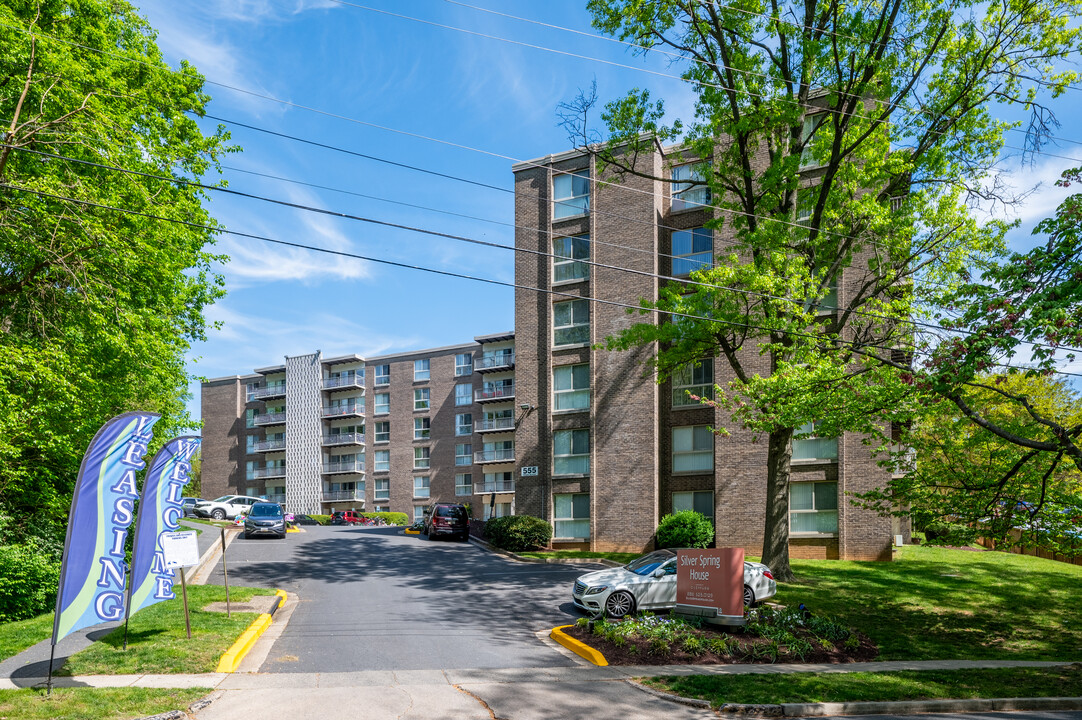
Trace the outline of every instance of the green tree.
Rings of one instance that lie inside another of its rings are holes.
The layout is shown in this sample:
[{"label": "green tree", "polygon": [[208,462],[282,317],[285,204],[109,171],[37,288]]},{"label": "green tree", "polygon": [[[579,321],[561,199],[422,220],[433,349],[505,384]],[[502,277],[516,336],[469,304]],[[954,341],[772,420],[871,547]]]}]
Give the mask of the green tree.
[{"label": "green tree", "polygon": [[[769,438],[763,559],[783,581],[792,577],[788,559],[788,488],[793,430],[813,417],[808,409],[837,397],[830,430],[882,431],[885,418],[872,423],[872,414],[906,395],[884,370],[884,359],[906,365],[889,353],[913,349],[910,317],[957,284],[956,274],[971,262],[1003,248],[1004,223],[979,223],[970,209],[979,200],[1009,200],[993,174],[1009,125],[993,118],[995,106],[1021,107],[1033,113],[1027,147],[1036,149],[1055,120],[1046,102],[1076,78],[1054,66],[1079,47],[1079,31],[1068,24],[1079,8],[1074,0],[1007,0],[946,6],[919,0],[847,5],[819,1],[715,3],[709,0],[589,0],[596,28],[647,50],[660,49],[677,56],[696,99],[694,119],[666,124],[663,103],[636,89],[603,108],[604,135],[586,125],[597,96],[585,95],[561,108],[576,143],[596,155],[609,180],[628,174],[655,176],[634,162],[641,151],[660,149],[669,168],[690,161],[697,166],[687,183],[710,188],[714,230],[732,245],[717,256],[715,268],[692,274],[693,285],[668,286],[648,308],[685,315],[677,322],[643,322],[607,341],[612,350],[656,343],[654,359],[660,378],[705,355],[724,358],[734,379],[723,401],[740,412],[737,421],[761,430]],[[770,373],[755,372],[762,353],[768,356]]]},{"label": "green tree", "polygon": [[163,414],[155,433],[160,439],[192,424],[183,407],[188,382],[183,356],[192,341],[204,337],[204,308],[222,294],[222,279],[211,271],[213,233],[205,229],[142,217],[138,213],[212,226],[200,192],[187,185],[116,173],[84,163],[93,162],[178,178],[199,179],[229,147],[222,128],[206,136],[196,122],[209,98],[203,91],[203,78],[186,63],[174,71],[162,60],[152,28],[123,0],[43,0],[0,4],[0,114],[5,124],[0,152],[0,504],[15,521],[8,534],[60,534],[81,456],[99,426],[113,414],[138,408]]}]

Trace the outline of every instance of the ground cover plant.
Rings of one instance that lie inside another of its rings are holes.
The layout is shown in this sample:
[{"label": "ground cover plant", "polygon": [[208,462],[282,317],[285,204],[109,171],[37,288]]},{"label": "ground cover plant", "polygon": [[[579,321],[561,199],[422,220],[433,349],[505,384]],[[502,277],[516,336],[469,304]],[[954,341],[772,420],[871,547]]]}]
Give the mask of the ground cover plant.
[{"label": "ground cover plant", "polygon": [[130,688],[55,688],[49,696],[44,689],[0,690],[0,718],[18,718],[22,720],[118,720],[122,718],[143,717],[176,710],[183,711],[193,702],[210,692],[210,688],[170,689]]},{"label": "ground cover plant", "polygon": [[799,702],[837,702],[1024,697],[1082,697],[1082,663],[1049,668],[1005,668],[946,671],[911,671],[876,673],[799,673],[780,675],[728,675],[644,678],[639,681],[650,687],[683,696],[708,700],[715,709],[727,703],[764,704]]}]

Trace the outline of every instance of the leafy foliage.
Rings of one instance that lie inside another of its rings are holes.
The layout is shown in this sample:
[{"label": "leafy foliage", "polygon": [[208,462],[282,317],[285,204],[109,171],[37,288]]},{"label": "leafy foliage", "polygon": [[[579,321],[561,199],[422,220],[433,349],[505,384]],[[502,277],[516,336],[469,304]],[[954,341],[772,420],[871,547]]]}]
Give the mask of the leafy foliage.
[{"label": "leafy foliage", "polygon": [[485,539],[497,547],[514,552],[534,550],[547,546],[552,536],[552,525],[540,518],[522,515],[513,515],[490,519],[485,525],[484,532]]},{"label": "leafy foliage", "polygon": [[375,519],[382,519],[389,525],[408,525],[410,521],[406,513],[398,512],[367,512],[360,514],[364,517]]},{"label": "leafy foliage", "polygon": [[667,515],[661,519],[655,533],[658,546],[665,548],[706,548],[714,539],[714,528],[709,519],[696,511],[686,510]]},{"label": "leafy foliage", "polygon": [[59,572],[59,563],[35,545],[0,545],[0,623],[30,618],[51,609],[55,603]]}]

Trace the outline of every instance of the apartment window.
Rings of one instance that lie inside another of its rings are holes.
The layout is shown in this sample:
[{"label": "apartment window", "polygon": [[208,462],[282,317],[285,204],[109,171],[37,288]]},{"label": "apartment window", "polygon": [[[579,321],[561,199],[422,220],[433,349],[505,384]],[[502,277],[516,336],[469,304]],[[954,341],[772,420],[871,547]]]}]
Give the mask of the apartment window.
[{"label": "apartment window", "polygon": [[838,456],[837,438],[820,437],[816,434],[819,423],[809,421],[794,430],[797,435],[808,435],[800,439],[794,438],[792,446],[792,460],[836,460]]},{"label": "apartment window", "polygon": [[838,523],[838,498],[836,482],[792,482],[790,486],[790,533],[795,534],[836,534]]},{"label": "apartment window", "polygon": [[472,435],[473,430],[472,417],[472,413],[462,413],[460,414],[456,414],[455,432],[456,436],[465,436]]},{"label": "apartment window", "polygon": [[374,450],[374,472],[387,472],[390,468],[390,450]]},{"label": "apartment window", "polygon": [[390,381],[390,364],[375,365],[374,383],[376,386],[389,385]]},{"label": "apartment window", "polygon": [[553,240],[553,282],[566,282],[589,278],[589,266],[585,261],[589,261],[590,257],[589,238],[588,234],[578,236],[557,238]]},{"label": "apartment window", "polygon": [[430,407],[430,388],[414,388],[414,411],[428,410]]},{"label": "apartment window", "polygon": [[471,375],[473,372],[473,355],[470,353],[466,353],[462,354],[456,354],[455,365],[455,377]]},{"label": "apartment window", "polygon": [[414,418],[414,440],[428,439],[430,436],[430,418]]},{"label": "apartment window", "polygon": [[588,409],[590,404],[590,380],[588,363],[553,368],[554,407],[555,411]]},{"label": "apartment window", "polygon": [[376,415],[389,414],[390,397],[390,393],[375,393],[375,402],[374,411]]},{"label": "apartment window", "polygon": [[[374,484],[374,500],[389,500],[389,481],[388,477],[383,479],[375,479]],[[376,511],[379,512],[378,508]]]},{"label": "apartment window", "polygon": [[564,302],[554,303],[553,310],[554,336],[553,341],[555,346],[589,343],[589,306],[587,300],[573,300]]},{"label": "apartment window", "polygon": [[809,224],[814,213],[818,192],[816,188],[804,188],[797,191],[796,223],[804,225]]},{"label": "apartment window", "polygon": [[483,443],[483,453],[484,459],[492,461],[506,461],[510,462],[514,460],[514,440],[501,440]]},{"label": "apartment window", "polygon": [[385,505],[375,505],[373,511],[374,512],[389,512],[390,510],[389,506]]},{"label": "apartment window", "polygon": [[484,518],[486,521],[492,518],[510,516],[512,513],[512,502],[493,503],[484,503]]},{"label": "apartment window", "polygon": [[672,236],[672,276],[677,277],[688,276],[692,271],[712,268],[713,259],[712,230],[705,228],[695,228],[689,230],[673,231]]},{"label": "apartment window", "polygon": [[473,393],[472,383],[455,384],[455,406],[463,406],[472,404],[472,391]]},{"label": "apartment window", "polygon": [[414,469],[430,469],[430,447],[416,447],[414,450]]},{"label": "apartment window", "polygon": [[574,494],[557,494],[553,496],[554,504],[553,524],[554,528],[554,538],[581,538],[585,539],[590,537],[589,493],[576,493]]},{"label": "apartment window", "polygon": [[414,522],[419,522],[423,521],[425,505],[415,505],[413,509],[414,509],[413,518]]},{"label": "apartment window", "polygon": [[419,359],[414,361],[414,382],[427,381],[430,379],[430,359]]},{"label": "apartment window", "polygon": [[490,472],[484,474],[484,484],[480,491],[484,493],[514,492],[515,489],[513,472],[507,471],[502,471],[498,472]]},{"label": "apartment window", "polygon": [[588,169],[575,172],[555,175],[553,179],[553,196],[554,202],[553,219],[559,219],[588,213],[590,208],[590,181]]},{"label": "apartment window", "polygon": [[258,409],[250,408],[246,410],[246,417],[245,424],[246,428],[255,428],[255,419],[260,413]]},{"label": "apartment window", "polygon": [[673,168],[671,174],[672,181],[671,190],[672,194],[671,211],[679,211],[709,205],[710,201],[710,193],[708,185],[696,184],[705,181],[705,176],[702,163],[692,163],[678,166]]},{"label": "apartment window", "polygon": [[250,454],[254,452],[257,441],[257,437],[254,435],[246,435],[246,453]]},{"label": "apartment window", "polygon": [[455,495],[458,497],[473,495],[472,474],[468,473],[463,474],[461,473],[455,475]]},{"label": "apartment window", "polygon": [[413,478],[414,482],[413,497],[416,498],[430,498],[430,478],[427,476],[419,476]]},{"label": "apartment window", "polygon": [[589,472],[590,435],[587,429],[557,431],[553,434],[554,450],[554,475],[570,475],[585,474]]},{"label": "apartment window", "polygon": [[677,473],[700,472],[708,472],[713,470],[714,446],[714,435],[707,425],[676,427],[672,429],[672,472]]},{"label": "apartment window", "polygon": [[812,149],[814,137],[824,123],[826,118],[825,112],[807,116],[803,120],[802,136],[803,148],[801,155],[800,164],[801,169],[816,166],[820,164],[815,158]]},{"label": "apartment window", "polygon": [[377,443],[382,443],[389,442],[390,438],[389,421],[375,422],[375,430],[374,441]]},{"label": "apartment window", "polygon": [[455,466],[468,466],[472,465],[472,443],[456,443]]},{"label": "apartment window", "polygon": [[699,491],[695,492],[676,492],[672,493],[672,508],[673,512],[677,512],[691,510],[699,513],[713,521],[714,517],[714,493],[711,491]]},{"label": "apartment window", "polygon": [[712,358],[708,358],[696,363],[691,363],[674,372],[671,378],[672,386],[672,403],[673,407],[700,406],[699,400],[693,399],[692,395],[702,398],[713,399],[714,381],[714,362]]}]

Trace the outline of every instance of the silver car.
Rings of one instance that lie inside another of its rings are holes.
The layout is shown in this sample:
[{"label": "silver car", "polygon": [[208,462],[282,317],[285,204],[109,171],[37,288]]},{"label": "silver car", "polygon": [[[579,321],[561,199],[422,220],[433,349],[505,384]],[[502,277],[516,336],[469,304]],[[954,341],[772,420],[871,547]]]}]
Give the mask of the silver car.
[{"label": "silver car", "polygon": [[[645,555],[620,568],[612,568],[584,574],[577,579],[573,588],[573,600],[576,606],[587,612],[596,613],[603,609],[609,617],[620,618],[637,610],[668,610],[674,608],[676,595],[676,552],[664,549]],[[749,607],[776,594],[776,583],[768,567],[760,563],[744,561],[744,604]]]}]

